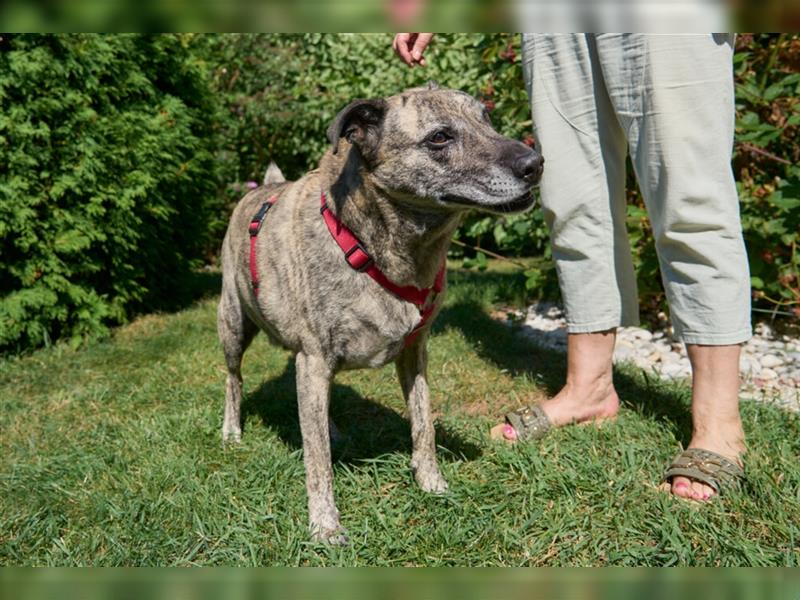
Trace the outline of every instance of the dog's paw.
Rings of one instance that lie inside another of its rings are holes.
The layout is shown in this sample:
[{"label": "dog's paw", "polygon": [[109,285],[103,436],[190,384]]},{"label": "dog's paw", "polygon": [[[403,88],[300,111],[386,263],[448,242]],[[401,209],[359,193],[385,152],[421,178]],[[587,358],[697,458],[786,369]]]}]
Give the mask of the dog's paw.
[{"label": "dog's paw", "polygon": [[222,435],[223,443],[238,443],[241,441],[242,429],[238,416],[233,416],[226,411],[222,426]]},{"label": "dog's paw", "polygon": [[222,434],[223,443],[228,444],[237,444],[241,442],[241,429],[233,429],[229,430],[224,427]]},{"label": "dog's paw", "polygon": [[445,493],[448,489],[448,483],[441,474],[436,466],[426,469],[418,468],[414,470],[415,479],[422,490],[428,493],[440,494]]},{"label": "dog's paw", "polygon": [[340,524],[339,515],[338,511],[334,505],[323,502],[317,503],[312,498],[309,502],[309,527],[314,541],[321,542],[333,545],[342,545],[348,542],[346,531]]},{"label": "dog's paw", "polygon": [[422,490],[428,493],[439,494],[445,493],[448,489],[448,482],[440,475],[437,477],[432,477],[422,481],[418,478],[417,480]]},{"label": "dog's paw", "polygon": [[311,530],[312,534],[312,538],[315,542],[324,543],[333,546],[343,546],[349,544],[349,538],[345,529],[339,525],[333,528],[316,527],[312,525]]}]

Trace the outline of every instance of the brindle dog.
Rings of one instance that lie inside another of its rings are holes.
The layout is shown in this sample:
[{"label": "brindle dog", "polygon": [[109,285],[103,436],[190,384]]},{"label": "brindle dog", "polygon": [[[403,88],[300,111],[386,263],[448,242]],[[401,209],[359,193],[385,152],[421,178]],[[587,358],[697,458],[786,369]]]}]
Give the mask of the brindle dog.
[{"label": "brindle dog", "polygon": [[[297,398],[303,445],[310,526],[314,538],[339,543],[346,540],[333,497],[329,418],[329,393],[334,375],[338,370],[381,366],[394,361],[410,418],[413,445],[411,465],[417,483],[425,491],[443,493],[448,486],[438,469],[426,371],[426,344],[431,317],[409,344],[405,341],[420,321],[420,308],[385,289],[369,275],[350,267],[321,214],[321,197],[330,211],[358,237],[376,265],[395,285],[431,288],[445,259],[453,232],[469,208],[504,214],[529,209],[533,203],[532,187],[538,182],[544,165],[540,153],[519,142],[503,137],[492,128],[485,106],[466,93],[430,85],[383,99],[353,101],[337,115],[327,131],[332,146],[322,158],[319,167],[295,182],[286,182],[277,167],[270,165],[263,185],[247,194],[234,210],[222,248],[223,284],[218,313],[218,329],[228,368],[223,433],[225,441],[240,441],[241,363],[243,354],[259,329],[265,331],[271,340],[296,353]],[[261,288],[256,293],[251,276],[249,225],[263,203],[276,197],[255,240],[255,265]],[[444,298],[444,289],[430,295],[434,318]]]}]

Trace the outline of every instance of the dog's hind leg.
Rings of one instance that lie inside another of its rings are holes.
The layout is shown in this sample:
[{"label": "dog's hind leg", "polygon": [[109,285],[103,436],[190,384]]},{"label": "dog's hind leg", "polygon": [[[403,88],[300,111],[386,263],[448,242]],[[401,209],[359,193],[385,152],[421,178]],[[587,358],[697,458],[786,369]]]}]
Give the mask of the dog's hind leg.
[{"label": "dog's hind leg", "polygon": [[299,352],[296,357],[296,370],[299,418],[303,444],[303,451],[306,479],[310,528],[315,539],[336,544],[346,543],[347,538],[339,522],[339,513],[335,505],[333,493],[333,470],[332,466],[329,430],[329,401],[331,381],[333,374],[331,369],[322,357]]},{"label": "dog's hind leg", "polygon": [[414,342],[403,350],[396,361],[396,368],[401,387],[408,407],[412,437],[412,455],[411,466],[417,483],[424,491],[438,493],[445,492],[448,486],[439,469],[436,457],[435,432],[431,412],[429,389],[427,383],[427,333],[423,331]]},{"label": "dog's hind leg", "polygon": [[241,441],[241,420],[240,409],[242,397],[242,388],[241,365],[243,354],[258,331],[257,326],[245,315],[235,290],[229,290],[223,283],[223,290],[218,309],[218,333],[223,349],[227,366],[226,394],[222,432],[223,441],[237,442]]}]

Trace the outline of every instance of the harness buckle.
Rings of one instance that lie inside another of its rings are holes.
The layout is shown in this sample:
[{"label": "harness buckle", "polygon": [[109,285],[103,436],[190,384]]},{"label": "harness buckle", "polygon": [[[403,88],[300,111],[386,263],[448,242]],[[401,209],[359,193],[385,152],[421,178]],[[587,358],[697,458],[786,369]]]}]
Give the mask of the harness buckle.
[{"label": "harness buckle", "polygon": [[258,211],[251,220],[248,228],[249,236],[254,237],[259,233],[267,213],[274,203],[276,199],[274,195],[267,201],[262,204]]},{"label": "harness buckle", "polygon": [[[358,272],[365,272],[374,262],[372,258],[360,242],[358,242],[345,253],[345,260],[349,266]],[[358,260],[351,260],[351,257],[359,250],[362,254],[363,262],[358,263]]]}]

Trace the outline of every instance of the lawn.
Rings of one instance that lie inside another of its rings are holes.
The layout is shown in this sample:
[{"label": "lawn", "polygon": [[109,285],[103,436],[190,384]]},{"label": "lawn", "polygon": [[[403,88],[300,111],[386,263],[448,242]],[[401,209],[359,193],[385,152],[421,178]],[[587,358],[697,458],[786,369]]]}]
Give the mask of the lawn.
[{"label": "lawn", "polygon": [[689,390],[684,384],[662,382],[631,366],[616,370],[615,379],[624,406],[617,421],[599,426],[560,429],[538,443],[508,447],[489,442],[487,430],[508,409],[557,391],[564,375],[564,356],[537,349],[489,316],[498,306],[519,303],[524,284],[519,274],[494,266],[486,273],[451,270],[449,297],[431,338],[429,376],[436,416],[440,463],[451,488],[445,496],[428,496],[416,488],[409,469],[410,433],[393,367],[339,374],[332,392],[332,414],[346,438],[335,450],[335,493],[351,542],[342,548],[309,542],[303,469],[291,357],[258,337],[245,358],[245,430],[241,446],[223,448],[220,435],[225,375],[215,327],[216,298],[211,294],[178,313],[144,316],[116,331],[112,338],[74,350],[64,344],[0,362],[0,565],[473,565],[553,566],[558,565],[798,565],[800,554],[800,417],[764,404],[741,402],[749,449],[746,459],[749,481],[743,491],[701,507],[668,497],[655,488],[666,463],[690,437]]}]

